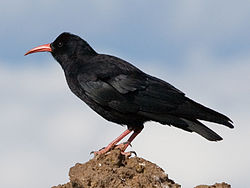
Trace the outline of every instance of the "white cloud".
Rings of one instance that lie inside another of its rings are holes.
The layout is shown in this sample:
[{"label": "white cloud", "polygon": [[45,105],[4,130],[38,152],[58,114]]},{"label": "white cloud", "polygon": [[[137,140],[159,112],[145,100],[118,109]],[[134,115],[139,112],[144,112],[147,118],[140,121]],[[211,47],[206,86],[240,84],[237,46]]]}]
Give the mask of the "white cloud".
[{"label": "white cloud", "polygon": [[[101,47],[107,51],[111,49],[115,49],[119,45],[120,49],[126,49],[126,53],[132,56],[146,56],[152,52],[159,56],[159,52],[170,51],[172,47],[177,48],[174,53],[186,51],[192,45],[208,46],[212,50],[220,44],[225,45],[222,47],[229,47],[237,43],[234,47],[239,48],[248,48],[248,33],[250,26],[248,21],[250,17],[249,10],[250,5],[249,1],[204,1],[196,0],[191,2],[179,1],[159,1],[158,3],[152,2],[136,1],[125,1],[127,2],[115,1],[106,2],[98,1],[76,1],[73,3],[69,1],[47,1],[35,2],[28,0],[24,1],[15,1],[15,6],[10,2],[0,1],[0,7],[1,15],[0,20],[0,24],[4,26],[0,31],[1,49],[1,55],[9,59],[14,58],[20,60],[20,55],[24,53],[22,50],[41,42],[50,42],[63,31],[69,31],[77,34],[86,39],[91,43],[95,43],[97,49]],[[22,27],[15,27],[22,23]]]}]

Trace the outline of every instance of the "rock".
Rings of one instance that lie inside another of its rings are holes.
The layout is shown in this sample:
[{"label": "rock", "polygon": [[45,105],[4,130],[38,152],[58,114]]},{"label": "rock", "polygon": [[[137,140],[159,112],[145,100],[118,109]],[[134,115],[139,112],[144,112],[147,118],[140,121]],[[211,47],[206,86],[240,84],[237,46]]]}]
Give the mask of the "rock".
[{"label": "rock", "polygon": [[201,185],[194,187],[197,188],[230,188],[232,187],[228,184],[224,182],[220,183],[217,183],[213,185]]},{"label": "rock", "polygon": [[167,174],[158,166],[144,159],[138,157],[134,157],[128,158],[120,154],[120,150],[113,150],[108,153],[104,155],[100,155],[95,157],[89,161],[83,164],[78,163],[73,167],[70,170],[69,174],[70,178],[70,182],[66,184],[62,185],[55,186],[52,188],[115,188],[113,187],[122,188],[180,188],[180,185],[176,184],[173,180],[169,179]]}]

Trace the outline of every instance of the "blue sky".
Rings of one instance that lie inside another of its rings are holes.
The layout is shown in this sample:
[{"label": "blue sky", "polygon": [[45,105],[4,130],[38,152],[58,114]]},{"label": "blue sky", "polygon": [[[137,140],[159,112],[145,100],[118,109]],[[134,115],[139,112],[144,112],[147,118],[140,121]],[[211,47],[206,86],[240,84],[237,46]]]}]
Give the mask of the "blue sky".
[{"label": "blue sky", "polygon": [[250,2],[242,0],[238,1],[203,1],[199,0],[187,1],[123,1],[61,1],[38,1],[25,0],[21,1],[0,1],[0,16],[0,88],[1,117],[0,122],[0,174],[1,178],[0,187],[12,188],[21,187],[47,187],[66,182],[69,168],[78,162],[85,162],[90,159],[89,152],[105,146],[114,138],[122,132],[124,128],[104,120],[91,110],[87,106],[71,93],[66,84],[62,70],[49,53],[41,53],[23,57],[24,53],[31,48],[41,44],[52,42],[61,32],[68,31],[80,36],[89,42],[98,52],[115,55],[132,63],[146,72],[166,80],[187,94],[190,98],[226,114],[235,122],[235,129],[231,130],[218,125],[206,123],[225,139],[221,142],[215,143],[209,142],[199,136],[152,122],[146,123],[145,129],[133,143],[133,148],[140,156],[158,164],[168,173],[170,177],[185,187],[190,187],[200,184],[212,184],[216,182],[225,181],[229,183],[234,187],[244,187],[249,184],[250,164],[249,138],[250,132],[249,120],[250,90],[250,34]]}]

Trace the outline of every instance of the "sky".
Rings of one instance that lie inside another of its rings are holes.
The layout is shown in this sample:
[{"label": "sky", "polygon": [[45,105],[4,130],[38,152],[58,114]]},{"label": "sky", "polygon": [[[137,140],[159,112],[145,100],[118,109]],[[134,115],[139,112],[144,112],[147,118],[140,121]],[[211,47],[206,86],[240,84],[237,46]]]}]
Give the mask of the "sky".
[{"label": "sky", "polygon": [[135,150],[139,156],[157,164],[165,170],[169,177],[184,187],[193,187],[199,184],[212,184],[225,181],[235,187],[246,187],[250,182],[250,152],[249,148],[250,140],[249,112],[250,104],[250,33],[250,2],[245,0],[233,1],[204,1],[200,0],[186,1],[178,1],[160,0],[156,2],[137,0],[83,1],[48,0],[38,1],[25,0],[0,1],[0,50],[0,162],[0,187],[10,188],[35,187],[40,188],[49,187],[68,182],[68,169],[78,162],[82,163],[87,161],[93,157],[89,153],[106,145],[126,128],[105,120],[94,112],[78,98],[71,93],[67,85],[61,68],[49,53],[38,53],[23,57],[26,51],[38,45],[52,42],[60,33],[67,31],[78,35],[88,41],[91,46],[98,52],[117,56],[130,62],[147,73],[167,81],[185,93],[189,97],[230,117],[234,122],[235,128],[233,129],[211,123],[204,123],[224,138],[221,142],[210,142],[195,133],[188,133],[179,129],[152,122],[146,123],[143,131],[135,140],[129,150]]}]

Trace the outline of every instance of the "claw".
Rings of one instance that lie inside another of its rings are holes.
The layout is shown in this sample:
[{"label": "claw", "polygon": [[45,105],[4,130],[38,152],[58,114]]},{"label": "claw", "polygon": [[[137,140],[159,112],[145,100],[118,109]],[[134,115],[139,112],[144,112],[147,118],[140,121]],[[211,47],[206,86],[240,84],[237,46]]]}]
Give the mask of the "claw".
[{"label": "claw", "polygon": [[105,149],[105,147],[102,148],[97,151],[92,151],[91,150],[90,155],[94,154],[95,155],[100,151]]}]

